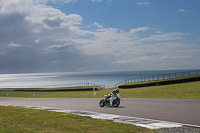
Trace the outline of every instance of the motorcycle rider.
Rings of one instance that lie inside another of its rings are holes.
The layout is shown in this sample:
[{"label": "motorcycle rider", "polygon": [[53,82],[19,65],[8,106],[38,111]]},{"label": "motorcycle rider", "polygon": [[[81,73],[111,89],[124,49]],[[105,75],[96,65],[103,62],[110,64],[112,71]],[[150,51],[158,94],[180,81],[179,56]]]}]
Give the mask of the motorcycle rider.
[{"label": "motorcycle rider", "polygon": [[105,100],[110,99],[108,98],[115,97],[118,93],[119,95],[119,90],[117,89],[112,92],[113,93],[108,94],[108,95]]},{"label": "motorcycle rider", "polygon": [[107,96],[105,97],[107,98],[103,99],[99,102],[99,106],[102,107],[107,106],[118,107],[120,104],[120,99],[121,99],[119,94],[119,90],[117,89],[113,91],[109,94],[104,96]]}]

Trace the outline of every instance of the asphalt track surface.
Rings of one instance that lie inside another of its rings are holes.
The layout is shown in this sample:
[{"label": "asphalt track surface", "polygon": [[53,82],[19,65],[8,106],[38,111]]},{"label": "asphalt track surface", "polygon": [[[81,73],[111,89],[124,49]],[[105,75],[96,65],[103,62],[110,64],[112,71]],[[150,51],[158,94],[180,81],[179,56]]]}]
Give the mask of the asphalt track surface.
[{"label": "asphalt track surface", "polygon": [[97,112],[109,114],[137,117],[151,119],[173,122],[188,124],[200,126],[200,100],[198,99],[159,99],[137,98],[122,98],[120,106],[118,108],[106,107],[99,107],[98,103],[102,99],[100,98],[18,98],[0,97],[0,105],[19,105],[34,106],[51,107],[69,110],[69,109],[73,110],[77,110]]}]

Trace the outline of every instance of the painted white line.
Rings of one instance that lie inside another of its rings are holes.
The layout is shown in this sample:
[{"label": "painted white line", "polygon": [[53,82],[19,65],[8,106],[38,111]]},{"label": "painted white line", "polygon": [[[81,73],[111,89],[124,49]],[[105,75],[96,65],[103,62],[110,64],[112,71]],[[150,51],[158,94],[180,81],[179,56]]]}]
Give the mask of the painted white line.
[{"label": "painted white line", "polygon": [[164,121],[149,119],[134,117],[125,116],[119,115],[108,114],[95,112],[88,111],[72,110],[68,110],[56,108],[48,107],[33,106],[11,105],[0,104],[0,106],[12,106],[28,108],[34,109],[38,109],[51,111],[60,112],[76,114],[78,115],[92,117],[90,118],[102,119],[111,120],[115,122],[131,124],[138,126],[145,127],[150,129],[154,129],[167,128],[181,127],[185,125],[185,126],[200,127],[200,126],[191,125],[187,124],[177,123]]}]

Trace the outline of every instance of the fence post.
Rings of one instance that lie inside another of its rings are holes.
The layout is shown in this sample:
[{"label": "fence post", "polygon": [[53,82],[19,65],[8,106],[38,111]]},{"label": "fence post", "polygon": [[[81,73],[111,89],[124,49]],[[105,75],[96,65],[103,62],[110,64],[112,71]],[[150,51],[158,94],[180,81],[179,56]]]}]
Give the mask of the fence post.
[{"label": "fence post", "polygon": [[92,94],[96,95],[95,88],[94,86],[93,89],[94,93]]}]

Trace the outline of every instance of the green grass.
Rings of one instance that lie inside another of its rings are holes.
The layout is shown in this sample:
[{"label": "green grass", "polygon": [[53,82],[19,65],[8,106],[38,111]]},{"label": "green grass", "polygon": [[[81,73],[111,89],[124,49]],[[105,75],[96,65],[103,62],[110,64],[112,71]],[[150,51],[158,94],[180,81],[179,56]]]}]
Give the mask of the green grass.
[{"label": "green grass", "polygon": [[74,90],[78,89],[91,88],[100,88],[101,90],[101,87],[97,86],[78,86],[76,87],[65,87],[51,88],[13,88],[9,90],[11,90],[26,91],[33,90],[37,91],[40,90],[45,91],[48,90],[46,91],[51,90],[61,90],[70,89]]},{"label": "green grass", "polygon": [[[200,99],[200,80],[195,82],[181,83],[177,84],[158,86],[144,87],[129,89],[120,89],[120,94],[122,98],[163,98],[182,99]],[[37,98],[103,98],[105,94],[107,94],[113,91],[113,89],[108,89],[110,90],[103,89],[105,90],[96,91],[96,95],[94,97],[93,92],[94,91],[76,91],[56,92],[27,92],[23,91],[17,92],[19,91],[7,92],[0,92],[0,97],[7,97],[7,93],[9,97],[18,97]]]},{"label": "green grass", "polygon": [[[17,97],[34,98],[99,98],[104,96],[105,94],[110,93],[111,90],[103,90],[101,91],[96,91],[96,95],[94,97],[93,91],[63,91],[47,92],[32,92],[20,91],[4,92],[0,92],[0,97],[7,97],[7,93],[8,95],[8,97]],[[33,95],[34,93],[34,97]]]},{"label": "green grass", "polygon": [[196,78],[200,77],[200,75],[195,75],[191,76],[187,76],[174,78],[165,79],[155,80],[148,81],[134,82],[123,84],[124,85],[132,85],[143,84],[156,83],[167,81],[173,81],[187,79]]},{"label": "green grass", "polygon": [[116,123],[111,121],[98,119],[94,119],[87,117],[80,116],[66,113],[62,113],[54,112],[43,110],[29,109],[17,107],[12,107],[0,106],[0,132],[3,133],[57,133],[90,133],[104,133],[108,132],[123,133],[153,133],[156,131],[128,124]]},{"label": "green grass", "polygon": [[127,89],[122,90],[121,88],[120,92],[122,97],[124,96],[128,98],[160,98],[177,99],[200,99],[200,81],[197,81],[195,82],[181,83],[177,84],[167,85],[159,86],[143,87],[139,88]]}]

